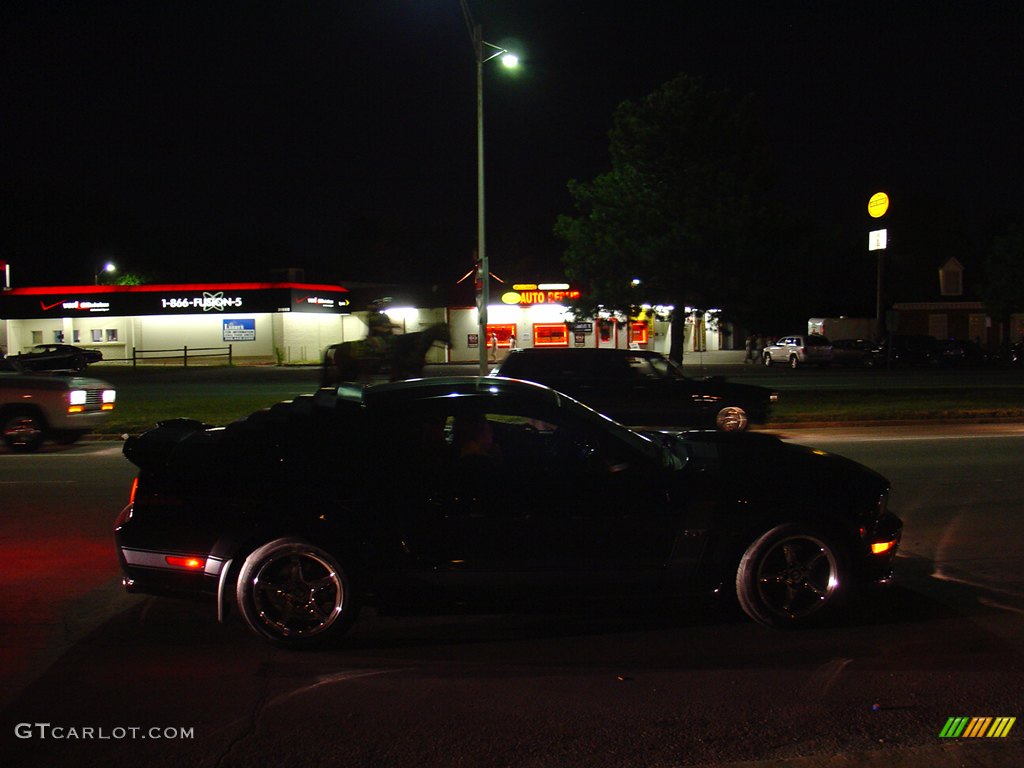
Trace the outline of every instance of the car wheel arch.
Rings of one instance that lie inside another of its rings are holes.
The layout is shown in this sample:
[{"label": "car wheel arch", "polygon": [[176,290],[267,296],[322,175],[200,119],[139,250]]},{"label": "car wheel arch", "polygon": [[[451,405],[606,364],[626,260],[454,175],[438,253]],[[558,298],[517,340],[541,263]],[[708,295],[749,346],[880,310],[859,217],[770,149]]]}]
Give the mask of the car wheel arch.
[{"label": "car wheel arch", "polygon": [[744,553],[764,534],[780,526],[787,525],[800,525],[814,529],[829,537],[832,541],[851,552],[858,542],[845,531],[850,527],[842,523],[841,515],[824,513],[819,510],[804,509],[798,510],[782,508],[774,508],[744,522],[725,535],[719,557],[727,570],[734,577]]}]

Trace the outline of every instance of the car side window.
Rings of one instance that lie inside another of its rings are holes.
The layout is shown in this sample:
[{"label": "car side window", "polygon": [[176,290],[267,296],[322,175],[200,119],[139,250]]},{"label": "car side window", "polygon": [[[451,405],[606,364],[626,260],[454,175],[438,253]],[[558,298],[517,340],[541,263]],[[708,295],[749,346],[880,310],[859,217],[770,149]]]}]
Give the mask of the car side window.
[{"label": "car side window", "polygon": [[523,411],[501,412],[463,410],[450,413],[444,419],[442,431],[447,472],[456,488],[468,489],[481,497],[507,489],[507,481],[514,480],[527,486],[541,487],[550,483],[562,484],[572,477],[619,472],[629,467],[634,458],[628,446],[600,431],[571,419],[560,419],[557,415],[532,413]]}]

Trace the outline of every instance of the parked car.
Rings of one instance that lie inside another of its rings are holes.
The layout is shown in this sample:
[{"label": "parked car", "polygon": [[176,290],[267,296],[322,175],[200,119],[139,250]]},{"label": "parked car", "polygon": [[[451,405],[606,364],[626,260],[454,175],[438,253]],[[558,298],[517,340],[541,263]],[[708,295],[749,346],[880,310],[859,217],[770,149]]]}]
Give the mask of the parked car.
[{"label": "parked car", "polygon": [[815,334],[800,334],[780,338],[776,342],[768,344],[762,351],[762,361],[764,365],[771,366],[777,362],[788,364],[792,369],[803,365],[814,364],[825,366],[829,365],[832,361],[833,352],[831,343],[826,336]]},{"label": "parked car", "polygon": [[876,366],[936,366],[940,364],[942,356],[941,343],[933,337],[926,335],[892,335],[882,337],[872,351]]},{"label": "parked car", "polygon": [[657,352],[617,349],[534,349],[513,350],[494,371],[494,375],[537,382],[567,394],[620,422],[629,425],[689,427],[709,427],[727,431],[743,431],[752,423],[764,423],[778,394],[767,388],[729,382],[720,377],[692,378],[684,374],[682,367]]},{"label": "parked car", "polygon": [[989,356],[979,344],[973,341],[954,339],[949,339],[939,343],[941,364],[954,367],[977,367],[989,364]]},{"label": "parked car", "polygon": [[995,351],[992,356],[991,362],[996,365],[1014,367],[1024,365],[1024,342],[1019,341],[1011,343],[1005,343],[999,346]]},{"label": "parked car", "polygon": [[875,345],[873,341],[868,339],[837,339],[832,342],[832,362],[838,365],[853,367],[873,367],[875,363],[875,358],[872,352]]},{"label": "parked car", "polygon": [[43,371],[66,370],[81,372],[85,370],[89,364],[102,360],[102,352],[64,344],[40,344],[34,346],[31,351],[14,356],[20,365],[27,370],[34,371]]},{"label": "parked car", "polygon": [[[770,626],[800,626],[826,617],[857,587],[889,578],[901,534],[901,520],[887,509],[889,482],[853,461],[756,433],[690,432],[680,435],[631,431],[561,393],[534,383],[491,377],[424,378],[361,388],[325,389],[281,403],[222,428],[176,418],[125,442],[124,455],[140,469],[129,503],[115,521],[115,542],[128,592],[207,598],[222,619],[236,608],[253,633],[286,647],[305,647],[336,639],[350,627],[364,603],[392,612],[482,607],[488,610],[628,602],[657,595],[679,602],[687,594],[735,593],[747,615]],[[779,477],[799,478],[799,491],[778,502]]]},{"label": "parked car", "polygon": [[36,450],[49,438],[63,444],[71,444],[106,420],[115,406],[116,390],[112,385],[102,380],[77,376],[58,376],[24,370],[16,357],[0,359],[0,426],[5,444],[14,452],[30,452]]}]

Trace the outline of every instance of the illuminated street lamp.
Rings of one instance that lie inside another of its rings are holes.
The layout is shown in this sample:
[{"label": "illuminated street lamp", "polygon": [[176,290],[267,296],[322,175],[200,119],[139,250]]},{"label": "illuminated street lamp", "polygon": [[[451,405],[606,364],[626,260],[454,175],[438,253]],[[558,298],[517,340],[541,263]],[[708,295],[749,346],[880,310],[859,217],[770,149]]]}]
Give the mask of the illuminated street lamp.
[{"label": "illuminated street lamp", "polygon": [[98,272],[96,272],[94,276],[96,285],[100,285],[100,278],[102,274],[107,273],[112,273],[116,272],[116,267],[113,263],[108,261],[102,266]]},{"label": "illuminated street lamp", "polygon": [[478,326],[479,372],[482,376],[489,372],[488,359],[487,309],[490,297],[490,273],[485,241],[485,211],[483,113],[483,64],[499,57],[506,68],[518,67],[518,57],[502,47],[487,42],[482,39],[482,26],[474,23],[466,0],[461,0],[461,6],[474,49],[476,64],[477,140],[477,167],[478,267],[480,284],[479,295]]}]

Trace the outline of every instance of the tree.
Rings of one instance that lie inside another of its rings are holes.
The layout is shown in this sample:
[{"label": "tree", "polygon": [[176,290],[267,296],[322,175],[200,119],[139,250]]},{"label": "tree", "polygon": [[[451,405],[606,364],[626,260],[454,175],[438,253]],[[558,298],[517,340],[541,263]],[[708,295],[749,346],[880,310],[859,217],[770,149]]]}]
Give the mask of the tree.
[{"label": "tree", "polygon": [[[562,259],[569,279],[587,288],[583,300],[573,308],[579,315],[594,316],[599,307],[630,313],[639,298],[674,305],[671,358],[681,359],[685,317],[682,307],[722,308],[730,318],[747,321],[757,317],[767,291],[761,281],[770,273],[773,219],[769,213],[769,174],[752,100],[708,88],[701,80],[681,74],[638,102],[623,102],[615,111],[609,136],[611,169],[588,182],[571,181],[568,188],[574,200],[575,216],[559,216],[554,232],[568,244]],[[641,291],[630,285],[633,278],[641,279]]]},{"label": "tree", "polygon": [[112,282],[117,285],[142,285],[150,281],[144,274],[131,272],[119,274]]},{"label": "tree", "polygon": [[1010,315],[1019,312],[1024,312],[1024,228],[1014,223],[1006,233],[997,237],[986,259],[985,270],[986,277],[982,290],[985,304],[995,317],[1009,326]]}]

